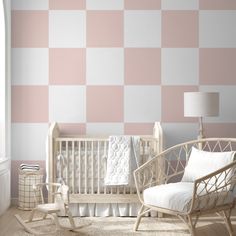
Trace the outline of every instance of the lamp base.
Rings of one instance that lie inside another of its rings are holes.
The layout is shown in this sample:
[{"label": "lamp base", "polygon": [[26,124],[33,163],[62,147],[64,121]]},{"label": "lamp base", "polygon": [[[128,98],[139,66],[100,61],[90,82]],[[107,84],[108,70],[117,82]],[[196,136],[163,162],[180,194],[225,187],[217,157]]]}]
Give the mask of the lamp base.
[{"label": "lamp base", "polygon": [[201,134],[200,133],[197,137],[198,141],[199,140],[207,138]]}]

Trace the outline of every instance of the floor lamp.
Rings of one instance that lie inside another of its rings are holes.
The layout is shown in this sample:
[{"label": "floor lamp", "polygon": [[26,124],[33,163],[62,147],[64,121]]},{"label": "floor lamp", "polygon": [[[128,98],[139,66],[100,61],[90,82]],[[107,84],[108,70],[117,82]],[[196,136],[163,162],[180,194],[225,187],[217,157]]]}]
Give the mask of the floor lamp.
[{"label": "floor lamp", "polygon": [[198,117],[199,119],[199,130],[198,139],[200,139],[204,138],[203,122],[202,121],[203,117],[219,116],[219,93],[217,92],[185,92],[184,95],[184,116],[187,117]]}]

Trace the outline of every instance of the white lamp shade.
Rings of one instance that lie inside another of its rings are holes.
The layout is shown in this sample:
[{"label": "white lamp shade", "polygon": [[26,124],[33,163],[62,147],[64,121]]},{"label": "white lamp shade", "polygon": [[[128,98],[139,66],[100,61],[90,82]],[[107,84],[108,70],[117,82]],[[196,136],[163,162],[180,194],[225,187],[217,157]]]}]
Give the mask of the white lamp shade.
[{"label": "white lamp shade", "polygon": [[215,92],[187,92],[185,93],[184,94],[184,116],[187,117],[199,117],[218,116],[219,114],[219,93]]}]

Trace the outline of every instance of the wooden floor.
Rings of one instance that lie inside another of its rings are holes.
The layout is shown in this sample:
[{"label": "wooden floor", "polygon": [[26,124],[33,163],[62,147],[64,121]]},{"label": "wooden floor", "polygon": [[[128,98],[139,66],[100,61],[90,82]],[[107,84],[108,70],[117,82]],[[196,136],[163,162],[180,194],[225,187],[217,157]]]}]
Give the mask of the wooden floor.
[{"label": "wooden floor", "polygon": [[[106,236],[104,235],[115,236],[126,235],[133,236],[137,235],[148,236],[185,236],[189,235],[188,231],[185,225],[178,219],[174,217],[154,218],[148,217],[144,217],[141,222],[140,227],[138,232],[133,232],[133,226],[135,221],[135,217],[84,217],[82,218],[76,217],[75,220],[78,223],[85,226],[80,229],[77,233],[67,232],[61,232],[57,234],[57,236],[61,235],[72,236],[86,236],[92,235],[95,236]],[[15,207],[11,207],[5,214],[0,217],[0,236],[30,236],[30,234],[26,233],[22,228],[17,222],[14,216],[15,214],[19,214],[24,218],[28,217],[29,211],[20,211]],[[197,226],[197,236],[227,236],[228,234],[226,228],[221,219],[215,216],[201,217]],[[235,233],[236,231],[236,215],[232,216],[232,222]],[[62,220],[66,221],[65,216]],[[50,227],[54,227],[52,224]]]}]

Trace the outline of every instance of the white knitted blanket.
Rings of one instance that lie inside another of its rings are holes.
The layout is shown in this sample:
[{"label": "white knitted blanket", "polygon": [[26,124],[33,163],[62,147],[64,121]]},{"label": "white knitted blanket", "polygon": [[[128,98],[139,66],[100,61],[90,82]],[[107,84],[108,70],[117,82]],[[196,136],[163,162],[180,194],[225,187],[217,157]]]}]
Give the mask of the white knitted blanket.
[{"label": "white knitted blanket", "polygon": [[133,170],[139,166],[139,149],[139,137],[123,136],[109,136],[109,146],[107,164],[107,169],[105,179],[105,185],[125,185],[132,184],[133,175],[132,174]]}]

